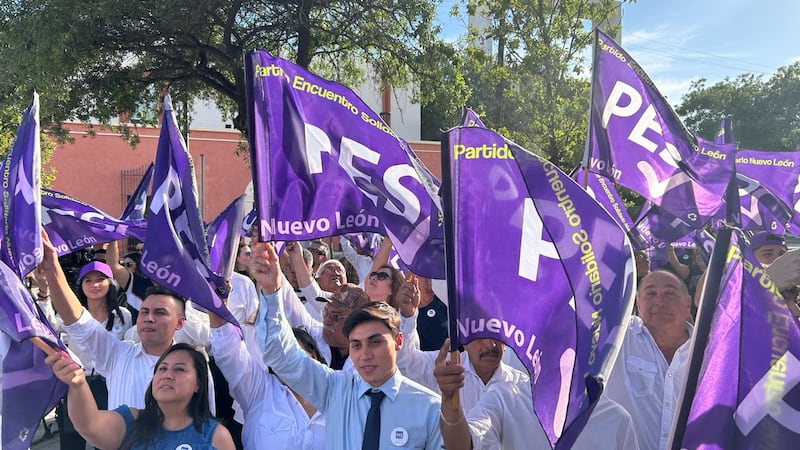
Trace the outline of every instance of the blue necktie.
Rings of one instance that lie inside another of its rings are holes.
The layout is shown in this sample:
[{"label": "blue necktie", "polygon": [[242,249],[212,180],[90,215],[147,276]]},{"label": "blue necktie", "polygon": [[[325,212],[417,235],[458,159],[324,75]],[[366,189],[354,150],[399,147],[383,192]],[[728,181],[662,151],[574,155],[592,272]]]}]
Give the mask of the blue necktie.
[{"label": "blue necktie", "polygon": [[364,435],[362,443],[362,450],[378,450],[380,439],[380,426],[381,420],[380,405],[385,396],[383,392],[379,390],[375,390],[371,389],[365,393],[370,397],[371,405],[367,417]]}]

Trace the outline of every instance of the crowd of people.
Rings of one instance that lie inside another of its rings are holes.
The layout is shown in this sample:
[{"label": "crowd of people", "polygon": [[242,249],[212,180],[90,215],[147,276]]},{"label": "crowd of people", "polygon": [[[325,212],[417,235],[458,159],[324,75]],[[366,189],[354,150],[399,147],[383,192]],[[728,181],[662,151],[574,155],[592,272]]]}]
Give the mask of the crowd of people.
[{"label": "crowd of people", "polygon": [[[43,263],[32,273],[33,294],[69,348],[46,359],[69,390],[57,411],[61,449],[84,449],[86,442],[98,448],[153,449],[171,448],[426,449],[516,449],[549,448],[548,439],[533,411],[530,377],[514,353],[494,339],[476,339],[466,344],[460,355],[449,355],[447,302],[435,293],[431,279],[402,272],[388,263],[392,243],[385,237],[373,256],[340,239],[342,258],[335,260],[330,241],[289,242],[279,257],[272,244],[242,238],[226,302],[239,327],[211,313],[201,312],[179,295],[151,282],[138,269],[141,247],[130,249],[124,240],[97,247],[72,281],[46,237]],[[677,252],[669,247],[660,263],[651,263],[651,254],[636,252],[639,276],[635,310],[604,392],[575,443],[575,449],[666,449],[687,370],[694,309],[702,291],[707,262],[699,251]],[[797,287],[800,283],[800,253],[788,250],[782,237],[761,232],[751,239],[751,249],[781,290],[790,309],[798,318]]]}]

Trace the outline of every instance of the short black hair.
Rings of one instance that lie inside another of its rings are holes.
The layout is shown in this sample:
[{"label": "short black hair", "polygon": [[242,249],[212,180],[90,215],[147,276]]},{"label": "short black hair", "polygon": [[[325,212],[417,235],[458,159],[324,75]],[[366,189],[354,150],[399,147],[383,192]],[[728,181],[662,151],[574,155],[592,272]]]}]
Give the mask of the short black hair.
[{"label": "short black hair", "polygon": [[180,314],[183,315],[185,311],[185,307],[187,300],[186,298],[181,296],[175,292],[167,288],[160,285],[155,284],[147,288],[144,299],[145,300],[152,295],[163,295],[173,297],[180,306]]},{"label": "short black hair", "polygon": [[383,323],[390,331],[395,338],[400,332],[400,319],[396,310],[391,306],[384,302],[371,302],[354,310],[345,320],[342,331],[345,337],[349,338],[350,333],[356,326],[369,321],[378,321]]}]

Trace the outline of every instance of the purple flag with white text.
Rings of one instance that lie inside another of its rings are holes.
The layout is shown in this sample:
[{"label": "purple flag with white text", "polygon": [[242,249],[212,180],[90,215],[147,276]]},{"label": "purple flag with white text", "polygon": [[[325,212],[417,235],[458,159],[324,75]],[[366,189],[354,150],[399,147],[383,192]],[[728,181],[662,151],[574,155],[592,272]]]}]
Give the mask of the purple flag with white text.
[{"label": "purple flag with white text", "polygon": [[229,204],[208,226],[206,232],[207,245],[209,250],[209,268],[224,280],[230,279],[236,259],[240,237],[242,233],[241,226],[244,216],[244,194]]},{"label": "purple flag with white text", "polygon": [[662,248],[687,236],[696,230],[680,218],[673,215],[648,201],[643,207],[635,224],[636,233],[651,247]]},{"label": "purple flag with white text", "polygon": [[736,232],[732,237],[721,284],[721,289],[714,315],[695,394],[680,448],[695,449],[725,449],[794,448],[800,440],[800,375],[800,327],[775,286],[749,249],[741,250],[745,244],[742,236]]},{"label": "purple flag with white text", "polygon": [[701,228],[721,206],[732,167],[734,145],[709,142],[693,136],[688,132],[650,79],[632,58],[610,38],[597,30],[596,39],[589,127],[588,166],[591,171],[605,176],[638,193],[694,228]]},{"label": "purple flag with white text", "polygon": [[147,198],[154,167],[152,162],[148,167],[134,191],[131,195],[120,217],[120,220],[137,221],[144,221],[147,205]]},{"label": "purple flag with white text", "polygon": [[569,448],[582,428],[603,388],[602,382],[613,364],[633,300],[634,290],[634,262],[631,246],[625,233],[615,221],[591,196],[556,167],[489,130],[473,127],[451,129],[446,136],[443,163],[451,184],[444,194],[452,212],[445,218],[453,229],[452,241],[448,230],[448,276],[457,292],[448,299],[456,331],[450,335],[459,345],[480,337],[498,339],[514,350],[530,373],[533,393],[533,408],[551,443],[558,448]]},{"label": "purple flag with white text", "polygon": [[2,408],[2,434],[0,442],[3,449],[14,450],[28,449],[40,419],[47,412],[53,408],[66,391],[66,386],[55,377],[51,369],[44,361],[45,355],[43,351],[34,346],[30,339],[34,337],[43,339],[53,347],[65,348],[34,304],[29,293],[15,273],[6,265],[0,261],[0,333],[9,338],[8,349],[2,360],[2,394],[0,401]]},{"label": "purple flag with white text", "polygon": [[388,236],[404,262],[417,273],[435,278],[444,278],[443,234],[438,203],[438,182],[422,164],[405,141],[401,139],[350,89],[317,76],[290,62],[260,50],[247,53],[245,74],[247,83],[249,130],[256,208],[258,212],[262,240],[293,241],[360,231],[375,232]]},{"label": "purple flag with white text", "polygon": [[60,192],[44,189],[41,194],[42,210],[42,225],[59,256],[98,244],[110,242],[129,237],[134,237],[140,240],[145,239],[146,225],[145,221],[128,221],[115,218],[101,211],[86,203]]},{"label": "purple flag with white text", "polygon": [[146,237],[139,267],[153,281],[189,299],[199,306],[215,313],[231,323],[237,323],[222,301],[216,290],[223,294],[225,287],[224,280],[209,269],[209,257],[205,237],[205,229],[199,212],[193,166],[190,156],[178,127],[168,94],[164,99],[164,111],[155,162],[152,199],[149,209]]},{"label": "purple flag with white text", "polygon": [[24,113],[11,152],[5,159],[0,167],[3,177],[2,200],[2,242],[0,246],[0,259],[13,270],[21,278],[35,268],[42,260],[41,221],[41,200],[40,196],[41,180],[39,108],[39,96],[34,92],[32,104]]}]

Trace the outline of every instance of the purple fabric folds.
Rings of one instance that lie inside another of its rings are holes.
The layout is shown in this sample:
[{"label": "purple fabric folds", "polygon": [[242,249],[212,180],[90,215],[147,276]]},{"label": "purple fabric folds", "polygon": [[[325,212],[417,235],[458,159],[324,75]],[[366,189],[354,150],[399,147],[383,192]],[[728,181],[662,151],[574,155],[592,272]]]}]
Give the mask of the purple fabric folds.
[{"label": "purple fabric folds", "polygon": [[461,344],[477,338],[498,338],[515,351],[531,375],[535,412],[552,444],[560,448],[569,448],[585,422],[602,388],[602,382],[614,359],[633,300],[634,266],[631,246],[625,233],[615,221],[591,196],[556,167],[489,130],[473,127],[460,127],[447,132],[450,184],[447,194],[452,200],[453,244],[446,247],[453,252],[455,295],[450,294],[449,302],[457,336],[451,337]]}]

